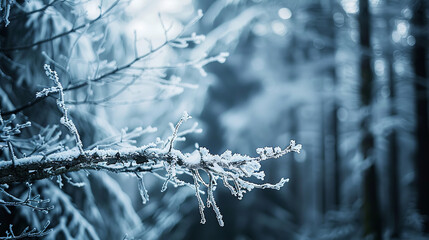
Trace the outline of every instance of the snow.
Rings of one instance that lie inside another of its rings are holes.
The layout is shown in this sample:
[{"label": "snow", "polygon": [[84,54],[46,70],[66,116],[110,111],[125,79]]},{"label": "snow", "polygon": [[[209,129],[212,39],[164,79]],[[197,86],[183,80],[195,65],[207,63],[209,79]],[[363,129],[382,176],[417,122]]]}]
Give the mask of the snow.
[{"label": "snow", "polygon": [[199,151],[197,150],[195,150],[184,159],[184,163],[188,165],[197,165],[199,164],[201,160],[201,156]]}]

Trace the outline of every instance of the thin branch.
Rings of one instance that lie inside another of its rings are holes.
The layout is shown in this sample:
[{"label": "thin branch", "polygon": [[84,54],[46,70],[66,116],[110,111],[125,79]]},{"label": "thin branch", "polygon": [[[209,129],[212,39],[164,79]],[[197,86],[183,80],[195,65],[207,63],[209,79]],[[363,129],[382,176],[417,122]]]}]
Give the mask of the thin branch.
[{"label": "thin branch", "polygon": [[[81,82],[64,88],[64,91],[69,91],[81,88],[91,83],[99,82],[103,79],[121,72],[131,67],[139,61],[144,59],[158,51],[164,47],[171,44],[177,39],[181,37],[187,29],[201,18],[203,13],[199,9],[197,16],[189,22],[175,38],[168,41],[163,42],[162,44],[155,48],[150,47],[150,51],[142,55],[137,57],[128,63],[124,65],[92,79],[88,80],[81,81]],[[2,112],[3,116],[7,116],[13,114],[15,114],[33,106],[50,96],[48,93],[48,95],[37,98],[20,107],[13,110]],[[87,24],[91,24],[103,17],[101,15]],[[117,0],[105,13],[111,10],[120,0]],[[62,36],[57,35],[53,38],[45,40],[40,40],[46,42]],[[69,31],[76,31],[78,27],[79,29],[88,25],[86,24],[80,26]],[[34,43],[30,47],[40,44],[38,43]],[[0,49],[0,52],[5,50]],[[11,51],[15,49],[9,50]]]},{"label": "thin branch", "polygon": [[14,114],[16,114],[22,111],[35,105],[39,103],[48,97],[49,96],[43,96],[45,97],[35,98],[31,101],[28,102],[20,107],[17,108],[13,110],[3,112],[2,115],[4,116],[8,116]]},{"label": "thin branch", "polygon": [[32,10],[34,11],[24,12],[12,15],[13,16],[9,17],[9,20],[12,20],[26,16],[40,12],[43,12],[48,8],[52,6],[56,3],[60,1],[64,2],[66,0],[54,0],[52,1],[46,5],[38,9]]},{"label": "thin branch", "polygon": [[50,223],[48,220],[42,230],[38,231],[34,228],[30,230],[29,231],[29,227],[26,227],[19,235],[15,235],[15,234],[12,228],[14,226],[10,225],[9,228],[10,229],[6,232],[6,236],[4,237],[0,237],[0,240],[8,240],[36,238],[38,239],[47,235],[51,232],[52,232],[52,229],[47,229]]},{"label": "thin branch", "polygon": [[2,193],[11,199],[11,201],[6,201],[2,199],[0,199],[0,205],[7,206],[12,206],[16,207],[21,206],[30,208],[34,210],[39,211],[46,213],[48,211],[53,209],[53,206],[48,206],[44,207],[39,205],[40,204],[48,203],[50,201],[48,200],[43,200],[38,198],[41,196],[37,195],[31,197],[31,184],[28,184],[28,191],[27,198],[23,200],[7,192],[1,187],[0,188],[0,193]]},{"label": "thin branch", "polygon": [[128,83],[117,91],[110,95],[102,99],[96,100],[92,100],[74,101],[65,101],[65,103],[70,104],[92,104],[97,105],[111,100],[117,97],[125,91],[132,85],[134,84],[137,79],[137,77],[135,77]]},{"label": "thin branch", "polygon": [[36,97],[41,97],[46,96],[52,93],[58,93],[57,105],[59,109],[63,114],[60,121],[70,132],[70,133],[74,135],[76,142],[77,146],[81,153],[84,153],[83,146],[80,136],[76,127],[73,122],[68,115],[68,110],[65,104],[64,99],[64,90],[60,82],[56,71],[51,70],[49,65],[45,64],[44,67],[46,75],[54,82],[55,86],[48,88],[46,88],[36,94]]},{"label": "thin branch", "polygon": [[68,35],[69,34],[77,31],[88,26],[93,24],[101,19],[106,16],[106,14],[112,10],[119,2],[121,0],[117,0],[103,13],[105,14],[101,14],[96,18],[84,24],[82,24],[69,30],[49,38],[45,39],[26,45],[19,46],[7,48],[0,48],[0,52],[6,52],[22,50],[28,49],[42,44],[48,42],[52,41],[56,39],[61,38]]},{"label": "thin branch", "polygon": [[[88,85],[89,83],[98,82],[105,78],[120,72],[130,67],[137,62],[143,59],[156,52],[165,46],[168,45],[168,42],[165,42],[159,46],[158,47],[153,49],[149,52],[136,58],[130,62],[120,67],[118,67],[113,70],[93,79],[89,80],[83,81],[80,83],[73,85],[64,88],[64,91],[69,91],[81,88]],[[16,109],[8,111],[2,112],[2,116],[7,116],[13,114],[15,114],[33,106],[50,96],[50,94],[46,94],[48,95],[41,96]]]},{"label": "thin branch", "polygon": [[95,78],[88,81],[88,80],[83,81],[80,83],[66,87],[64,90],[67,91],[78,89],[88,85],[89,82],[94,83],[94,82],[98,82],[105,78],[120,72],[124,70],[129,68],[137,62],[149,56],[163,48],[164,46],[168,45],[168,42],[164,42],[164,43],[153,49],[145,54],[142,55],[134,59],[128,63],[120,67],[118,67],[113,70],[101,75],[101,76]]}]

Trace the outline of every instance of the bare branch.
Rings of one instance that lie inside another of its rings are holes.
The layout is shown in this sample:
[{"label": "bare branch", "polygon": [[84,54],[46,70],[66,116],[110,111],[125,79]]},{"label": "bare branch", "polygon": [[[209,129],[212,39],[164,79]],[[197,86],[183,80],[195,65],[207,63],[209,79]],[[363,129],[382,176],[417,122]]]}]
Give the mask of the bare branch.
[{"label": "bare branch", "polygon": [[7,201],[0,199],[0,205],[7,206],[15,206],[13,207],[21,206],[31,208],[31,209],[45,213],[50,210],[53,209],[53,206],[41,206],[49,202],[49,200],[44,200],[40,199],[40,196],[38,195],[31,196],[32,189],[31,188],[31,184],[27,184],[28,189],[27,196],[27,197],[23,200],[7,192],[4,188],[0,186],[0,193],[4,195],[11,200]]},{"label": "bare branch", "polygon": [[112,10],[119,2],[121,0],[117,0],[102,14],[101,14],[96,18],[88,22],[89,23],[82,24],[69,30],[49,38],[45,39],[26,45],[19,46],[7,48],[0,48],[0,52],[6,52],[22,50],[28,49],[42,44],[48,42],[52,41],[56,39],[64,37],[79,30],[88,26],[92,25],[101,19],[106,16],[106,14]]},{"label": "bare branch", "polygon": [[54,0],[44,6],[38,9],[33,10],[28,12],[24,12],[16,14],[13,15],[9,17],[9,20],[15,20],[15,19],[23,17],[40,12],[43,12],[48,8],[52,6],[58,2],[60,1],[63,2],[66,0]]},{"label": "bare branch", "polygon": [[33,229],[29,231],[29,227],[26,227],[19,235],[15,235],[15,234],[12,228],[14,226],[10,225],[9,227],[9,231],[6,232],[6,236],[4,237],[0,237],[0,240],[8,240],[21,239],[36,238],[40,238],[45,236],[49,234],[52,230],[53,229],[47,229],[50,223],[50,221],[47,221],[43,229],[39,231],[36,230],[38,229],[33,228]]}]

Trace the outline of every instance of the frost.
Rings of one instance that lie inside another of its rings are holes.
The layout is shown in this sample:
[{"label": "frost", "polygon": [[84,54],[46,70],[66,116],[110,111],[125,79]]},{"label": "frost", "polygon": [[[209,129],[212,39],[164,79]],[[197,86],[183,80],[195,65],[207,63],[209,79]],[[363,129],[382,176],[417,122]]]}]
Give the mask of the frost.
[{"label": "frost", "polygon": [[7,27],[10,22],[9,20],[9,16],[11,7],[14,2],[13,0],[2,0],[0,4],[0,14],[2,14],[3,15],[1,20],[5,22],[5,27]]},{"label": "frost", "polygon": [[205,40],[205,35],[198,35],[194,32],[195,33],[192,33],[190,37],[183,37],[177,38],[173,40],[169,41],[169,45],[176,48],[187,48],[189,45],[189,43],[200,44]]},{"label": "frost", "polygon": [[[16,117],[13,113],[10,118],[5,120],[2,117],[0,111],[0,150],[3,150],[3,148],[8,148],[10,156],[9,157],[12,161],[12,162],[15,166],[16,160],[16,155],[15,157],[14,147],[15,135],[16,135],[20,134],[22,129],[26,128],[31,126],[31,122],[27,122],[23,124],[15,124],[15,126],[12,125],[12,123],[16,118]],[[1,144],[5,142],[5,145]]]},{"label": "frost", "polygon": [[264,149],[267,155],[272,155],[274,152],[272,147],[267,147]]},{"label": "frost", "polygon": [[291,149],[291,151],[296,151],[294,152],[300,153],[300,151],[302,147],[302,145],[300,144],[296,145],[295,141],[293,140],[292,139],[290,143]]},{"label": "frost", "polygon": [[194,31],[191,35],[191,38],[194,43],[198,44],[202,43],[205,39],[205,35],[197,35]]},{"label": "frost", "polygon": [[221,52],[220,54],[213,58],[220,63],[225,63],[226,60],[229,55],[229,53],[227,52]]},{"label": "frost", "polygon": [[46,88],[36,94],[36,98],[37,97],[47,96],[52,93],[58,93],[59,95],[57,101],[57,105],[60,110],[63,114],[59,122],[64,125],[70,132],[75,138],[76,144],[80,152],[83,153],[83,145],[81,141],[80,136],[75,125],[68,115],[68,109],[65,104],[64,94],[62,85],[60,82],[56,71],[51,70],[50,66],[46,63],[44,66],[46,76],[51,80],[52,80],[55,86],[50,88]]},{"label": "frost", "polygon": [[214,62],[224,63],[229,55],[229,53],[227,52],[222,52],[217,55],[212,57],[207,57],[206,58],[207,54],[204,54],[202,58],[199,60],[193,62],[192,66],[200,72],[201,76],[207,76],[207,74],[203,67],[209,63]]},{"label": "frost", "polygon": [[197,150],[194,151],[186,157],[186,163],[191,165],[195,165],[200,163],[201,159],[201,155],[199,151]]},{"label": "frost", "polygon": [[[278,183],[274,184],[265,183],[263,184],[258,184],[242,179],[253,177],[260,180],[264,180],[265,173],[260,170],[261,166],[260,162],[272,158],[278,158],[290,152],[299,152],[301,145],[296,145],[295,141],[291,141],[289,146],[284,149],[277,147],[273,148],[271,147],[257,148],[258,157],[251,157],[246,155],[234,154],[227,149],[222,155],[211,154],[207,148],[201,147],[191,153],[184,154],[170,147],[169,155],[171,161],[163,165],[167,173],[162,191],[166,190],[167,183],[170,182],[178,186],[185,184],[176,177],[178,173],[185,173],[193,176],[194,182],[195,194],[199,205],[199,209],[201,217],[201,223],[205,222],[204,209],[205,207],[200,192],[200,183],[207,188],[207,207],[212,207],[215,213],[220,226],[224,225],[222,215],[219,208],[216,203],[213,192],[216,188],[217,180],[221,179],[225,187],[229,189],[233,195],[240,199],[248,192],[255,188],[280,190],[289,179],[282,178]],[[179,122],[174,128],[172,140],[177,135],[178,129],[183,121],[189,117],[185,113]],[[210,182],[206,183],[200,175],[200,171],[208,176]]]},{"label": "frost", "polygon": [[[136,194],[141,196],[143,204],[148,202],[149,196],[144,179],[146,172],[164,180],[161,190],[166,191],[168,187],[183,187],[194,192],[198,202],[202,223],[206,222],[204,211],[206,207],[213,209],[219,225],[224,226],[223,216],[215,198],[215,192],[222,184],[238,198],[255,188],[268,188],[277,189],[284,185],[284,179],[274,184],[256,184],[266,176],[261,169],[261,161],[286,154],[287,149],[260,148],[256,156],[236,154],[228,150],[218,156],[197,143],[189,153],[176,149],[178,141],[185,141],[188,135],[202,132],[197,123],[183,131],[183,124],[191,117],[185,112],[177,125],[171,125],[172,131],[171,136],[165,137],[163,132],[152,142],[137,146],[142,140],[146,141],[149,137],[135,138],[157,130],[151,127],[131,130],[125,128],[116,133],[108,122],[110,110],[104,111],[93,106],[101,105],[121,94],[127,96],[115,104],[145,101],[136,111],[140,116],[131,119],[121,110],[114,114],[123,115],[117,122],[126,120],[131,126],[138,122],[147,123],[149,119],[168,119],[162,107],[148,114],[146,109],[153,110],[152,100],[162,100],[179,94],[187,88],[198,88],[195,84],[184,83],[171,73],[183,74],[188,80],[191,76],[175,68],[190,67],[206,77],[205,66],[210,63],[225,63],[229,55],[226,51],[194,58],[195,53],[205,51],[213,53],[213,49],[204,47],[206,36],[194,32],[188,27],[201,19],[204,13],[199,9],[195,18],[190,21],[178,35],[170,40],[169,36],[177,33],[175,28],[170,34],[165,33],[165,39],[149,39],[147,47],[139,41],[145,39],[135,35],[135,56],[128,56],[128,38],[124,32],[131,29],[122,25],[123,20],[131,20],[114,6],[126,7],[127,1],[114,0],[110,5],[95,3],[86,14],[84,8],[92,2],[63,6],[63,1],[29,1],[1,0],[0,17],[7,27],[9,20],[23,17],[24,23],[14,25],[1,50],[10,53],[12,61],[5,55],[5,72],[17,78],[12,81],[0,69],[0,75],[8,81],[1,91],[2,102],[11,119],[1,120],[0,148],[4,159],[0,160],[1,206],[7,212],[9,206],[19,206],[42,213],[50,211],[48,216],[43,216],[43,222],[35,220],[40,214],[26,215],[27,221],[41,231],[25,229],[19,236],[13,229],[23,229],[10,226],[6,238],[42,238],[47,232],[47,218],[55,219],[50,238],[98,239],[100,226],[118,229],[111,232],[129,231],[127,219],[140,223],[130,201],[116,182],[103,173],[89,175],[89,171],[103,171],[137,176]],[[14,111],[22,119],[27,117],[20,113],[25,109],[31,109],[29,119],[37,119],[38,107],[44,107],[40,102],[55,99],[60,115],[58,121],[50,118],[56,114],[48,111],[39,111],[49,114],[41,118],[38,126],[21,134],[23,129],[30,126],[30,122],[15,120]],[[34,88],[40,86],[38,73],[41,60],[53,65],[45,65],[44,69],[50,83],[42,89],[37,89],[36,98],[28,103],[21,99],[22,91],[14,93],[11,84],[35,92]],[[14,196],[9,193],[20,191],[20,184],[13,184],[11,192],[1,191],[7,189],[7,183],[20,183],[34,182],[33,193],[29,184],[28,196]],[[204,50],[179,50],[178,56],[172,56],[173,47],[186,48],[200,43]],[[68,106],[79,105],[79,115],[73,123]],[[38,194],[51,197],[55,209],[45,205],[49,199],[41,200]],[[84,149],[79,132],[85,137],[85,142],[100,140]],[[15,6],[20,9],[9,19],[10,8]],[[61,136],[61,123],[71,135]],[[187,105],[177,103],[172,114]],[[109,201],[108,205],[100,204],[100,195]],[[18,38],[15,33],[27,33],[25,39]],[[33,51],[41,52],[41,58],[34,58]],[[202,94],[206,87],[204,83],[197,93]],[[137,99],[127,93],[137,93],[141,99]],[[15,101],[26,105],[14,107]],[[69,15],[58,10],[70,10]],[[107,210],[97,208],[102,206],[108,206]],[[106,123],[100,124],[97,119],[102,119]],[[292,150],[300,151],[295,145]],[[132,20],[135,26],[141,24]],[[45,125],[54,122],[59,125]],[[70,148],[70,143],[78,147]],[[53,67],[62,71],[57,73]],[[144,25],[142,29],[151,29]],[[171,60],[177,63],[165,63]],[[199,108],[192,108],[197,113]],[[185,36],[183,32],[192,33]],[[192,57],[185,60],[183,56]]]},{"label": "frost", "polygon": [[146,189],[143,177],[145,175],[139,174],[137,174],[138,180],[138,187],[140,195],[142,199],[142,203],[145,204],[149,201],[149,197],[147,189]]}]

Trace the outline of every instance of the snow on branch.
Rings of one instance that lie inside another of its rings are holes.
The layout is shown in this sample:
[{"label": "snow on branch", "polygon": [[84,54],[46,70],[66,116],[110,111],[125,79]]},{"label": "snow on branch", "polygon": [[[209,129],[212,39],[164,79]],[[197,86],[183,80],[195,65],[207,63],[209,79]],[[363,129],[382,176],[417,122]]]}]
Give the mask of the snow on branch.
[{"label": "snow on branch", "polygon": [[214,62],[224,63],[229,55],[229,53],[227,52],[222,52],[217,55],[212,57],[207,57],[206,53],[201,59],[200,59],[193,61],[191,65],[196,69],[199,71],[202,76],[207,76],[207,74],[203,67],[209,63]]},{"label": "snow on branch", "polygon": [[[178,140],[187,134],[201,131],[195,125],[189,129],[179,132],[182,123],[190,118],[186,112],[173,129],[173,134],[165,140],[158,140],[142,147],[122,147],[118,149],[101,149],[97,147],[83,152],[71,150],[55,153],[46,156],[38,155],[17,159],[14,167],[10,161],[0,161],[0,184],[6,184],[16,182],[27,182],[46,178],[84,169],[91,170],[101,170],[116,173],[131,173],[139,178],[139,191],[142,197],[143,203],[148,202],[149,196],[142,177],[146,173],[151,173],[165,181],[161,191],[166,191],[168,185],[171,184],[175,187],[182,186],[190,187],[195,190],[201,216],[201,223],[205,223],[204,210],[206,206],[213,208],[220,226],[224,225],[220,210],[215,201],[214,192],[218,182],[222,182],[225,187],[229,189],[232,195],[242,200],[244,194],[256,188],[265,189],[274,189],[278,190],[289,180],[283,178],[277,183],[273,184],[267,183],[259,184],[252,182],[251,177],[264,181],[265,173],[260,170],[262,161],[281,157],[291,152],[300,152],[301,145],[292,140],[287,148],[274,147],[257,148],[257,157],[235,154],[228,150],[221,155],[211,154],[208,149],[201,147],[189,153],[184,153],[174,147],[174,142]],[[193,181],[187,182],[178,177],[187,175],[192,177]],[[201,195],[207,192],[206,205]]]}]

